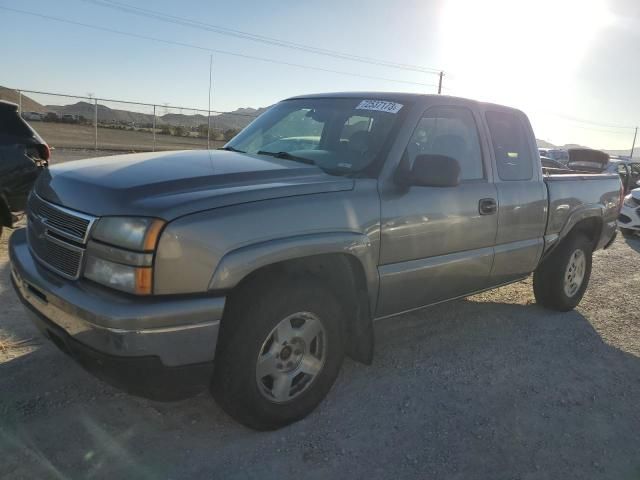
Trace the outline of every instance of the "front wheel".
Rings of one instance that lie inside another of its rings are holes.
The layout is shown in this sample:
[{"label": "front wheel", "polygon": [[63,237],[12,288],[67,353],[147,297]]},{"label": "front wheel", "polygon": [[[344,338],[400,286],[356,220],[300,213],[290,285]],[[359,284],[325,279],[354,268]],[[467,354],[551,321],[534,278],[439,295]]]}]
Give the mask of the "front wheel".
[{"label": "front wheel", "polygon": [[569,311],[577,306],[585,293],[590,278],[592,263],[592,243],[584,234],[576,233],[564,240],[550,256],[546,258],[534,273],[533,284],[536,301],[545,307],[560,311]]},{"label": "front wheel", "polygon": [[239,296],[250,295],[255,298],[235,299],[229,307],[229,315],[225,315],[216,357],[212,391],[218,402],[228,414],[248,427],[260,430],[276,429],[307,416],[324,398],[336,379],[344,357],[343,332],[343,314],[335,295],[320,282],[308,277],[295,281],[264,283],[242,291]]}]

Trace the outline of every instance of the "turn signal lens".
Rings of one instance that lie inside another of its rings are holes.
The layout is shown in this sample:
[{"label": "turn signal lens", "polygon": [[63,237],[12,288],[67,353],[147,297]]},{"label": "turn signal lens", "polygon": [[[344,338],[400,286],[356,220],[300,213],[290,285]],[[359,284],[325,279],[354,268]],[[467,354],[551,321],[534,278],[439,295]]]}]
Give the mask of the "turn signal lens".
[{"label": "turn signal lens", "polygon": [[139,295],[148,295],[152,293],[152,268],[136,268],[135,275],[135,293]]},{"label": "turn signal lens", "polygon": [[160,234],[165,224],[163,220],[158,219],[154,219],[148,228],[144,240],[144,251],[152,251],[156,248]]}]

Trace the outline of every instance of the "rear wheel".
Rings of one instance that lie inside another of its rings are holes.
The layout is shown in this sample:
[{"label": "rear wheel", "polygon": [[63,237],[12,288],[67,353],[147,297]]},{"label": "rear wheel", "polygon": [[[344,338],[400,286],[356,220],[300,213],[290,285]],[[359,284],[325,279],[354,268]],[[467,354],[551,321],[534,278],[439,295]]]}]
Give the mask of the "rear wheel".
[{"label": "rear wheel", "polygon": [[250,295],[255,298],[232,302],[224,319],[216,357],[212,391],[219,404],[236,420],[252,428],[262,430],[275,429],[296,421],[308,415],[325,397],[336,379],[344,357],[343,332],[343,315],[339,303],[331,291],[315,279],[306,278],[297,280],[258,285],[250,289],[245,288],[241,296]]},{"label": "rear wheel", "polygon": [[563,241],[550,256],[546,258],[534,273],[533,284],[536,301],[545,307],[561,311],[569,311],[579,304],[586,290],[590,278],[592,262],[592,243],[583,233],[575,233]]},{"label": "rear wheel", "polygon": [[620,227],[620,230],[623,236],[628,238],[636,236],[635,235],[636,231],[634,230]]}]

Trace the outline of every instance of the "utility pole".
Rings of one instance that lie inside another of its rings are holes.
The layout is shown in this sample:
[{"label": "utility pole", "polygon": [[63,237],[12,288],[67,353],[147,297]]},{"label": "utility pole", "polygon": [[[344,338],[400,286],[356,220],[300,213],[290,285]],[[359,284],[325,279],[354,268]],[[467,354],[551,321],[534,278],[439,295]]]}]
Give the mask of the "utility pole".
[{"label": "utility pole", "polygon": [[439,75],[438,93],[439,94],[443,93],[442,92],[442,87],[444,72],[440,70]]},{"label": "utility pole", "polygon": [[632,160],[635,147],[636,139],[638,131],[638,127],[636,127],[635,130],[632,146],[630,156],[630,160]]},{"label": "utility pole", "polygon": [[98,100],[96,97],[94,100],[94,119],[95,137],[94,150],[98,150]]},{"label": "utility pole", "polygon": [[211,53],[210,57],[209,80],[208,108],[207,127],[208,125],[207,134],[207,149],[210,149],[210,142],[211,120],[211,107],[212,85],[212,66],[213,56]]},{"label": "utility pole", "polygon": [[156,145],[156,106],[154,103],[153,108],[153,120],[152,124],[153,140],[153,150],[155,153]]}]

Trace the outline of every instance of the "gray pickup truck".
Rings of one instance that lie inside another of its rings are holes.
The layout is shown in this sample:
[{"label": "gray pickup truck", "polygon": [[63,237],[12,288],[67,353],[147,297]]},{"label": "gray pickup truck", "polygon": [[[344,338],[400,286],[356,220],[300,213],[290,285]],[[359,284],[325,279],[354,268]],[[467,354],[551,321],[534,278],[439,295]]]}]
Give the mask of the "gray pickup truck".
[{"label": "gray pickup truck", "polygon": [[588,286],[593,251],[613,243],[621,200],[621,184],[618,175],[566,173],[548,176],[542,169],[532,129],[523,112],[502,106],[443,96],[385,93],[345,93],[297,97],[282,101],[255,120],[221,150],[144,153],[73,162],[54,166],[40,175],[28,202],[28,226],[14,233],[9,241],[13,286],[43,333],[90,371],[133,393],[173,399],[207,385],[230,416],[255,429],[274,429],[304,417],[325,397],[337,376],[345,354],[370,364],[374,345],[373,321],[521,280],[533,272],[534,295],[541,306],[564,311],[576,307]]}]

